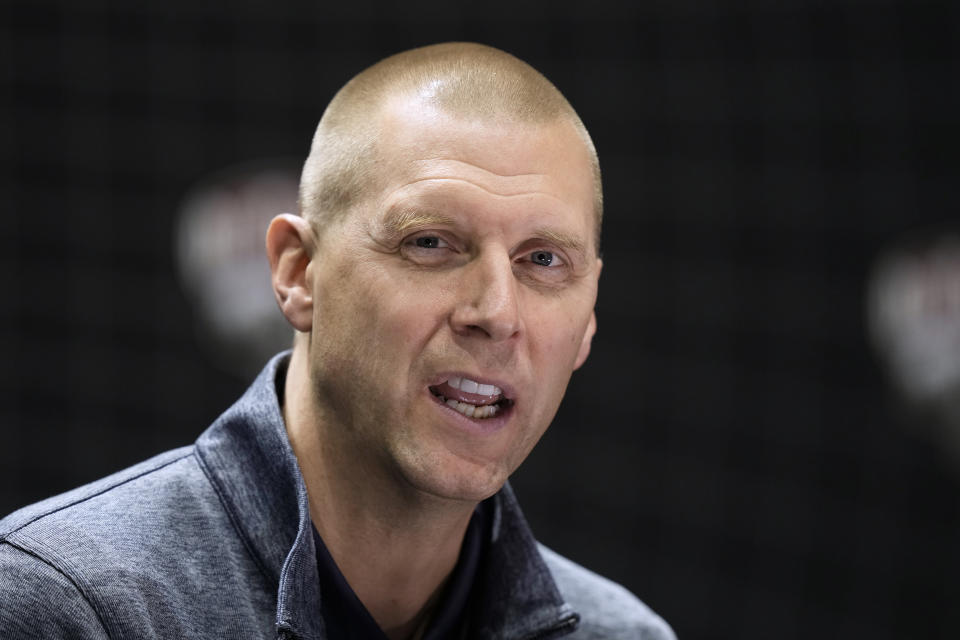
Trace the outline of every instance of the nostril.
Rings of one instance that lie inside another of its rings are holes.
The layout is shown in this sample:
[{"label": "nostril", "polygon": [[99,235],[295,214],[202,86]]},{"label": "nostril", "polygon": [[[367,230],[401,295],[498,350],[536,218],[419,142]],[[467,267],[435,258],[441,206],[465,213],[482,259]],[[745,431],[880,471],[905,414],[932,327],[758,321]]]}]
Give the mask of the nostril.
[{"label": "nostril", "polygon": [[488,331],[483,327],[479,325],[467,325],[467,329],[473,332],[479,332],[484,334],[488,336],[490,335]]}]

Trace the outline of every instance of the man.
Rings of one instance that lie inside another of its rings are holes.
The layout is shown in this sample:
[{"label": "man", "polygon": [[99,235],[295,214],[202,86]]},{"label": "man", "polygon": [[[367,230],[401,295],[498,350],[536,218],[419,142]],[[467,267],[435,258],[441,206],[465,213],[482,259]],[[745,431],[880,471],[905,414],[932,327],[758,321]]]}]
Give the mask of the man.
[{"label": "man", "polygon": [[572,372],[586,360],[595,328],[601,193],[596,153],[584,126],[561,94],[536,71],[508,54],[476,44],[446,44],[409,51],[382,61],[351,80],[334,98],[320,122],[301,180],[300,216],[280,215],[269,226],[266,242],[276,300],[296,332],[292,352],[274,358],[244,397],[190,447],[168,453],[94,484],[17,512],[0,523],[0,636],[7,638],[556,638],[673,638],[670,628],[629,592],[536,544],[506,481],[551,423]]}]

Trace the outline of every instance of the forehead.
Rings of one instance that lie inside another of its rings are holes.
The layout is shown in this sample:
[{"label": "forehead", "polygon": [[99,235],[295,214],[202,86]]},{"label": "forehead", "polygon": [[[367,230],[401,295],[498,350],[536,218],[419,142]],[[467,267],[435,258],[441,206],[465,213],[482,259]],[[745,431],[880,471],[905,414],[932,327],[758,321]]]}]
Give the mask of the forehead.
[{"label": "forehead", "polygon": [[572,123],[564,119],[543,123],[530,123],[501,119],[468,119],[452,115],[416,99],[394,99],[386,103],[380,118],[380,134],[378,138],[376,168],[383,189],[381,195],[388,199],[399,190],[416,191],[436,190],[442,181],[469,183],[495,197],[518,198],[535,194],[552,201],[556,207],[568,210],[592,225],[594,213],[594,178],[590,152]]}]

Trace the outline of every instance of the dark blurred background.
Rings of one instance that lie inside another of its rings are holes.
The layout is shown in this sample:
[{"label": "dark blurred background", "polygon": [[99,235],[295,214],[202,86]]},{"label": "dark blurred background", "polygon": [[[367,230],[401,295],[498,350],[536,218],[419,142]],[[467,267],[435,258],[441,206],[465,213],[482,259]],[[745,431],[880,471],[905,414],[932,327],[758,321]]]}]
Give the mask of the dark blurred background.
[{"label": "dark blurred background", "polygon": [[408,2],[373,8],[364,3],[159,1],[147,2],[4,0],[0,9],[0,265],[3,275],[0,325],[0,513],[192,441],[249,384],[249,369],[216,357],[178,253],[177,237],[191,193],[231,168],[301,162],[322,109],[338,87],[362,68],[398,50],[444,40],[475,40],[503,48],[538,67],[568,96],[593,134],[605,173],[606,215],[598,333],[591,358],[574,379],[557,421],[514,481],[536,534],[550,546],[625,584],[671,622],[681,638],[960,638],[960,465],[943,414],[897,394],[869,331],[868,294],[878,264],[898,248],[924,246],[957,228],[959,131],[958,3],[867,0],[748,2],[594,2],[562,4]]}]

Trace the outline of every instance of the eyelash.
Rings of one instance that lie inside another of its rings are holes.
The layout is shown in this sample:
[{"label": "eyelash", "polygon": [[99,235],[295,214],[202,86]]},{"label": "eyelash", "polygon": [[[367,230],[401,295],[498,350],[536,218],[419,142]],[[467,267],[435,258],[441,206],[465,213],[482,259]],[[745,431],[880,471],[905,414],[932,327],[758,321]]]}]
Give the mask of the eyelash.
[{"label": "eyelash", "polygon": [[420,236],[412,239],[412,242],[415,247],[430,250],[442,248],[447,248],[443,246],[426,247],[420,244],[419,245],[420,241],[431,240],[435,240],[439,243],[444,243],[448,248],[449,244],[444,239],[438,236]]}]

